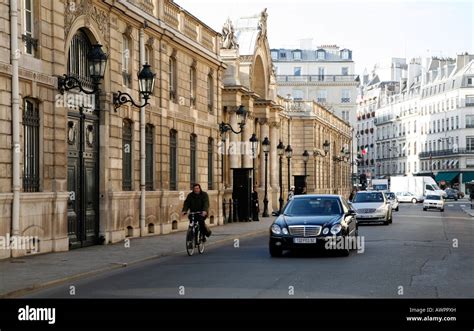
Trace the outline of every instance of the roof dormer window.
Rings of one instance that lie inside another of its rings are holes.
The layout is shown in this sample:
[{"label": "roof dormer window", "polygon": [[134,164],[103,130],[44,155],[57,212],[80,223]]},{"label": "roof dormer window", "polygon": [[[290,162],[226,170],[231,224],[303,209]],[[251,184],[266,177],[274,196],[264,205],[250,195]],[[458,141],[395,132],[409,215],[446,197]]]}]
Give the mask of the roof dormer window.
[{"label": "roof dormer window", "polygon": [[319,49],[318,51],[317,49],[317,59],[320,60],[324,60],[326,57],[326,53],[323,49]]},{"label": "roof dormer window", "polygon": [[293,60],[301,60],[302,58],[302,54],[300,50],[296,50],[292,52],[293,56]]}]

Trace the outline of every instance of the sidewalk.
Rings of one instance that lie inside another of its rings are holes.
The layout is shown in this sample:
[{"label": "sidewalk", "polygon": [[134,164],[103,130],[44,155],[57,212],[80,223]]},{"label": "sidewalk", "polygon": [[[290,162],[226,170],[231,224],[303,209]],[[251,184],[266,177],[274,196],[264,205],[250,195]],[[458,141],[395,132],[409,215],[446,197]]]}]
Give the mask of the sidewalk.
[{"label": "sidewalk", "polygon": [[[58,253],[52,253],[21,258],[4,260],[0,261],[0,298],[9,298],[21,296],[32,290],[59,284],[65,281],[70,281],[138,263],[145,261],[175,254],[185,255],[185,232],[177,232],[172,234],[130,239],[130,247],[126,248],[123,242],[110,245],[100,245]],[[259,222],[241,222],[212,227],[212,235],[208,240],[205,246],[210,247],[227,241],[231,243],[236,239],[254,235],[267,233],[269,228],[275,217],[261,218]]]}]

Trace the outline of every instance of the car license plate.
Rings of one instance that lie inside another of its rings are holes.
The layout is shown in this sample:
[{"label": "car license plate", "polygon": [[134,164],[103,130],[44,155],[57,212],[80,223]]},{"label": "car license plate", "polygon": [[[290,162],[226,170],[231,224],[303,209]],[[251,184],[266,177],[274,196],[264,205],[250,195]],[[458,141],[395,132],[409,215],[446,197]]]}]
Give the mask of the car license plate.
[{"label": "car license plate", "polygon": [[294,243],[308,244],[315,243],[316,243],[316,238],[295,238],[293,239]]}]

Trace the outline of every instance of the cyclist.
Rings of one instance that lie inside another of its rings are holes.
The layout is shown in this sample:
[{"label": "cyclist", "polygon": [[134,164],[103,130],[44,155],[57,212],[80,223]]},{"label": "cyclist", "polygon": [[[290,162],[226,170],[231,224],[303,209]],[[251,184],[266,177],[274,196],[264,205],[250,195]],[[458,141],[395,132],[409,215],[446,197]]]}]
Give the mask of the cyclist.
[{"label": "cyclist", "polygon": [[[208,238],[213,232],[207,227],[205,223],[205,219],[207,218],[209,206],[209,198],[207,193],[202,190],[200,184],[193,184],[193,191],[187,195],[187,197],[183,205],[182,212],[182,216],[186,215],[188,211],[193,212],[198,212],[202,211],[202,214],[198,214],[195,216],[199,223],[200,229]],[[206,241],[205,237],[203,237],[203,241]]]}]

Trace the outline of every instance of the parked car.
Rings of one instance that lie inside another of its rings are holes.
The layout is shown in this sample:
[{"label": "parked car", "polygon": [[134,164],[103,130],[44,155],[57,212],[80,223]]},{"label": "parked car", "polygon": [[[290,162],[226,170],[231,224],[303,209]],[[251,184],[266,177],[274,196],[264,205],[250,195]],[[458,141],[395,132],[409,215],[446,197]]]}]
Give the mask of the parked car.
[{"label": "parked car", "polygon": [[423,210],[426,211],[429,209],[438,209],[442,212],[444,212],[445,203],[444,198],[438,195],[428,195],[425,199],[423,203]]},{"label": "parked car", "polygon": [[399,202],[394,192],[389,192],[385,194],[388,200],[389,200],[391,204],[392,210],[399,211]]},{"label": "parked car", "polygon": [[[269,252],[272,257],[277,257],[281,256],[284,250],[290,250],[300,248],[318,248],[322,249],[326,248],[326,242],[330,239],[345,239],[351,237],[356,238],[358,234],[358,230],[357,221],[355,217],[355,212],[346,200],[339,195],[323,195],[311,194],[309,195],[298,195],[288,202],[282,213],[273,223],[270,228]],[[345,246],[339,251],[345,256],[349,255],[349,248]]]},{"label": "parked car", "polygon": [[390,201],[386,199],[385,194],[379,191],[359,191],[355,196],[353,200],[352,205],[356,212],[356,217],[357,221],[362,222],[378,222],[382,221],[386,225],[392,222],[392,210]]},{"label": "parked car", "polygon": [[456,202],[458,199],[458,191],[457,193],[454,189],[448,188],[444,191],[446,192],[446,196],[445,199],[454,199]]},{"label": "parked car", "polygon": [[414,204],[418,202],[423,202],[424,199],[423,196],[415,195],[414,193],[408,192],[395,192],[395,194],[399,202],[410,202]]}]

